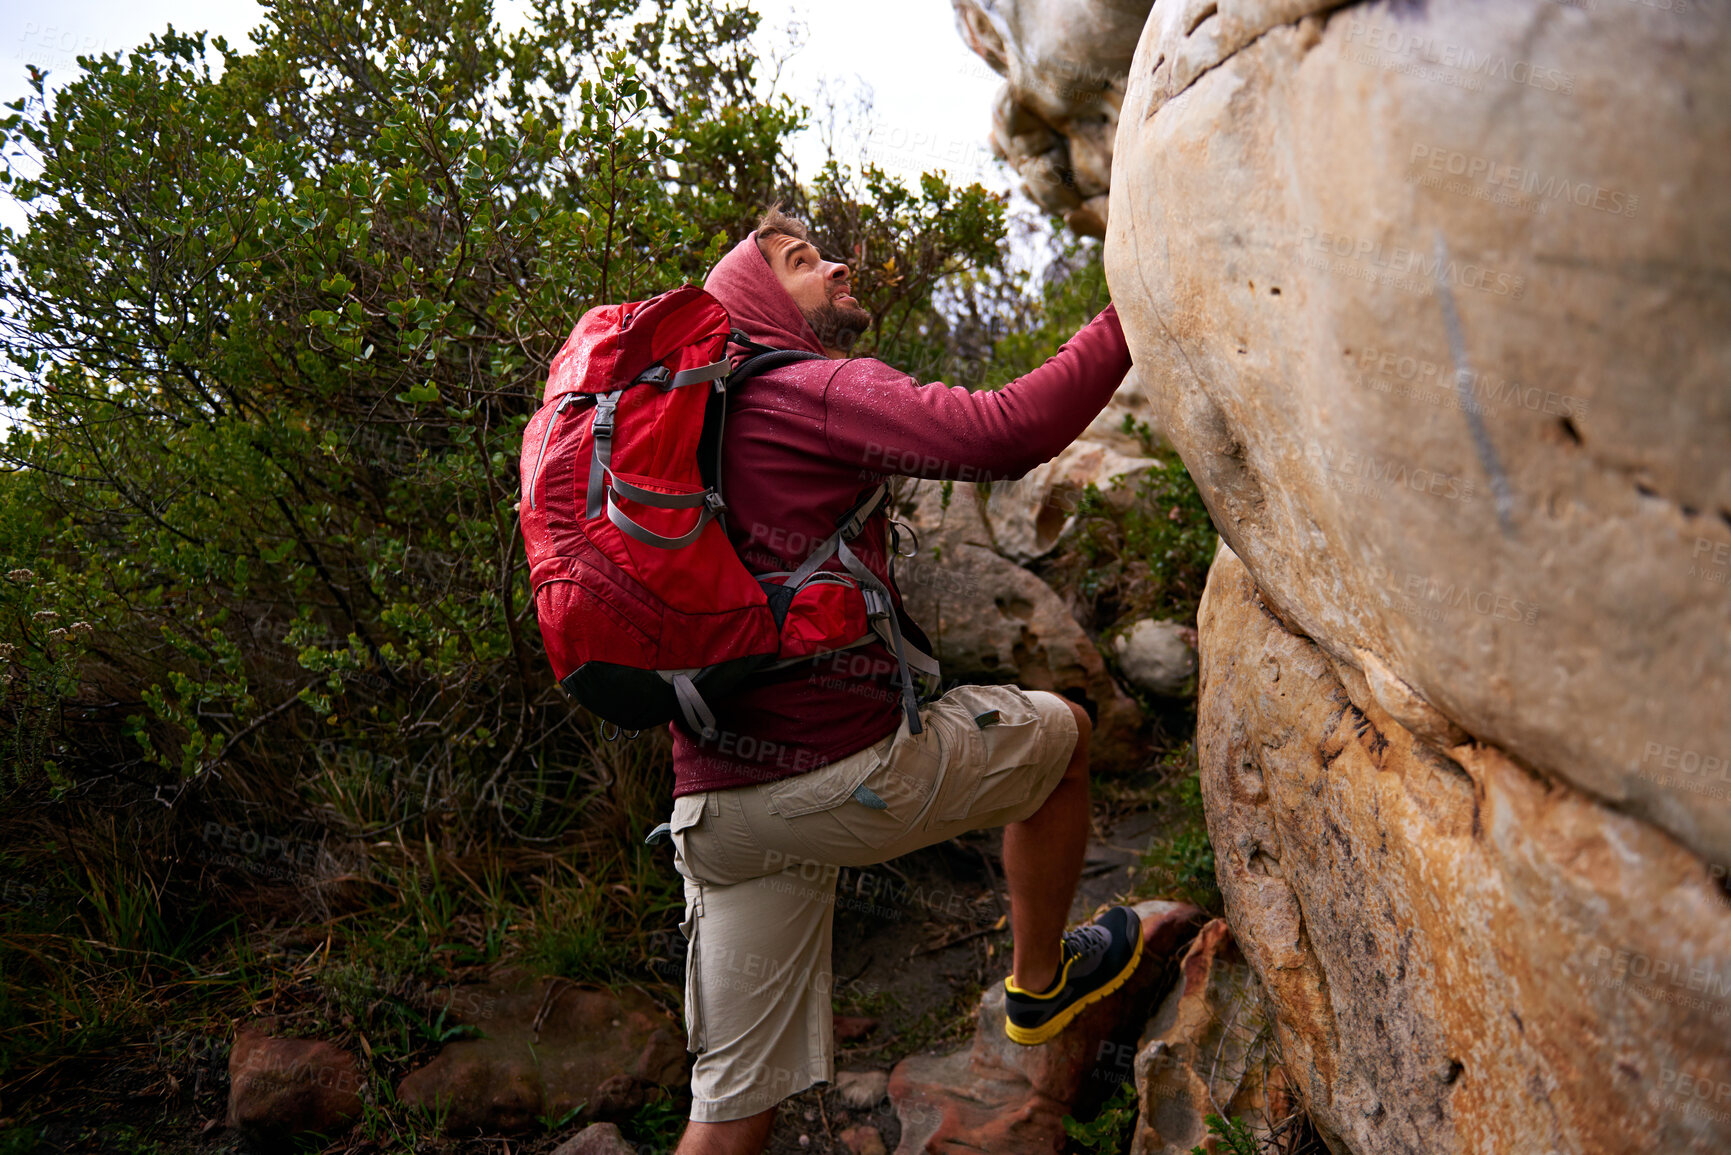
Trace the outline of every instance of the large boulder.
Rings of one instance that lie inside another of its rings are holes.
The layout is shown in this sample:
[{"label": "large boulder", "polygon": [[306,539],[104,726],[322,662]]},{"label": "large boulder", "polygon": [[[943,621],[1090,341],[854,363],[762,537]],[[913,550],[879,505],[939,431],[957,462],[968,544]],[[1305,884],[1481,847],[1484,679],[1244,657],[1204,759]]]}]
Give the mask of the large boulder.
[{"label": "large boulder", "polygon": [[1018,172],[1030,197],[1051,213],[1063,215],[1077,232],[1098,236],[1104,234],[1114,138],[1136,36],[1148,14],[1151,0],[953,0],[959,32],[971,48],[1006,80],[993,109],[992,146]]},{"label": "large boulder", "polygon": [[1499,4],[1462,0],[1336,5],[1308,0],[1159,0],[1141,34],[1124,99],[1111,188],[1107,275],[1158,427],[1186,460],[1221,531],[1285,621],[1368,679],[1382,708],[1487,742],[1551,780],[1661,829],[1711,862],[1731,862],[1731,747],[1723,718],[1731,693],[1731,391],[1731,8],[1716,4]]},{"label": "large boulder", "polygon": [[649,1088],[682,1086],[688,1079],[683,1031],[643,993],[633,990],[616,993],[578,986],[562,979],[507,978],[489,987],[462,988],[451,993],[447,1010],[454,1023],[477,1028],[479,1036],[448,1043],[434,1060],[404,1077],[398,1089],[399,1101],[443,1116],[447,1131],[504,1133],[528,1129],[544,1119],[562,1120],[575,1110],[582,1121],[626,1118],[644,1104]]},{"label": "large boulder", "polygon": [[348,1130],[361,1115],[363,1076],[353,1055],[326,1041],[274,1038],[261,1025],[250,1025],[239,1030],[230,1054],[228,1124],[268,1150],[286,1147],[303,1136],[318,1135],[331,1140]]},{"label": "large boulder", "polygon": [[973,1045],[947,1056],[916,1056],[902,1061],[891,1074],[889,1092],[902,1127],[896,1155],[957,1155],[984,1150],[999,1155],[1050,1155],[1063,1149],[1066,1140],[1062,1120],[1101,1072],[1116,1067],[1119,1053],[1134,1053],[1136,1035],[1154,1000],[1162,996],[1173,978],[1173,963],[1205,919],[1201,911],[1187,904],[1154,900],[1138,904],[1144,939],[1144,960],[1124,987],[1084,1010],[1070,1026],[1046,1044],[1032,1048],[1011,1042],[1006,1035],[1002,983],[995,984],[982,996]]},{"label": "large boulder", "polygon": [[1117,685],[1095,645],[1074,618],[1065,602],[1039,577],[997,553],[986,516],[986,498],[978,486],[959,482],[949,487],[929,482],[920,484],[898,509],[919,539],[918,553],[897,566],[897,583],[910,616],[928,632],[946,681],[1012,682],[1027,689],[1049,691],[1092,703],[1097,718],[1089,754],[1097,765],[1125,768],[1136,766],[1146,755],[1136,735],[1142,717],[1138,706]]},{"label": "large boulder", "polygon": [[1466,739],[1451,747],[1416,734],[1391,715],[1360,671],[1289,628],[1229,550],[1214,565],[1201,609],[1202,671],[1198,742],[1203,798],[1228,918],[1275,1011],[1274,1040],[1314,1122],[1335,1151],[1356,1153],[1625,1152],[1709,1153],[1731,1150],[1731,907],[1715,873],[1672,836],[1567,784],[1545,779],[1502,750]]}]

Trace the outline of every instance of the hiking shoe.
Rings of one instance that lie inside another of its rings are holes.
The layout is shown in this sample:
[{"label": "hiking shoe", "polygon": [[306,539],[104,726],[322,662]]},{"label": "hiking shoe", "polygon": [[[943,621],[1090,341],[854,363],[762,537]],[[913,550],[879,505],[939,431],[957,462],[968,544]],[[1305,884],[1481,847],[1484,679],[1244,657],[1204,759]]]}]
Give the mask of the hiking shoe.
[{"label": "hiking shoe", "polygon": [[1143,945],[1139,917],[1130,906],[1118,906],[1107,911],[1096,922],[1069,930],[1062,936],[1059,971],[1051,988],[1042,994],[1023,991],[1009,977],[1005,981],[1006,1033],[1011,1040],[1022,1045],[1038,1045],[1052,1039],[1086,1007],[1119,989],[1139,965]]}]

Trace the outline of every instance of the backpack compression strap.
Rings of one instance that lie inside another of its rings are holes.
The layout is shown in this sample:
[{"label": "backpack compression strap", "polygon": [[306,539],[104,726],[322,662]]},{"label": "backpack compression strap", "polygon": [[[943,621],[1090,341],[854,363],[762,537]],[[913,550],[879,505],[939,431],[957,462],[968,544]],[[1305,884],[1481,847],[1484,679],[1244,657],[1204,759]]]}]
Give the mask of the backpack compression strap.
[{"label": "backpack compression strap", "polygon": [[822,564],[832,555],[837,556],[846,570],[859,584],[866,603],[868,622],[893,653],[897,662],[904,710],[908,721],[910,734],[919,734],[922,728],[918,713],[918,698],[909,668],[918,669],[923,676],[934,679],[940,677],[938,662],[907,642],[902,635],[894,600],[887,586],[863,564],[847,543],[861,533],[870,517],[880,510],[888,498],[888,483],[876,487],[843,516],[835,532],[818,545],[801,565],[782,584],[782,588],[795,591],[816,574]]}]

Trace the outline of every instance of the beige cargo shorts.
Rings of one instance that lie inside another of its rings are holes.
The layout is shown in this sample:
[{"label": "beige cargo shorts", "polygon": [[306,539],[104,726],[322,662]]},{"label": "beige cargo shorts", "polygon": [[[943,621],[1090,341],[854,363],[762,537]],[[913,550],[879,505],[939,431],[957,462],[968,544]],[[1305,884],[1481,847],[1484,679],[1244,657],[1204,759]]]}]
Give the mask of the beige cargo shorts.
[{"label": "beige cargo shorts", "polygon": [[1065,698],[1006,686],[964,686],[923,708],[921,734],[910,736],[905,719],[898,733],[831,765],[778,781],[677,798],[670,823],[687,906],[681,928],[689,941],[684,1000],[689,1049],[697,1054],[692,1079],[693,1121],[720,1122],[752,1116],[819,1082],[834,1080],[831,945],[837,879],[840,869],[876,864],[975,829],[1001,826],[1031,817],[1058,783],[1073,753],[1079,730]]}]

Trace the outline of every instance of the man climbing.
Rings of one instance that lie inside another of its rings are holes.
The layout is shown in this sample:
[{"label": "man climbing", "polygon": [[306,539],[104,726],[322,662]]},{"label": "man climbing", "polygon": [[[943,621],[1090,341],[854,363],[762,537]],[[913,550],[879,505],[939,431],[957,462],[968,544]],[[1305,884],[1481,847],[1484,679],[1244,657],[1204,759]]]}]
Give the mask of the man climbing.
[{"label": "man climbing", "polygon": [[[765,1147],[779,1101],[833,1076],[830,931],[838,870],[878,863],[979,828],[1005,827],[1003,858],[1014,946],[1005,999],[1011,1039],[1034,1046],[1056,1035],[1085,1006],[1120,986],[1140,960],[1141,930],[1133,910],[1118,906],[1089,926],[1064,931],[1080,873],[1089,825],[1088,712],[1064,697],[1007,686],[963,686],[909,713],[895,653],[876,643],[764,675],[717,704],[711,738],[675,726],[673,836],[686,899],[686,1021],[694,1061],[692,1113],[678,1155],[754,1155]],[[735,327],[759,345],[822,354],[754,377],[729,398],[722,483],[733,543],[754,574],[796,570],[886,476],[997,481],[1019,477],[1068,446],[1107,403],[1131,365],[1122,330],[1110,305],[1041,368],[994,392],[920,383],[877,360],[846,355],[872,318],[850,294],[850,269],[822,258],[801,222],[774,209],[714,268],[704,287],[728,309]],[[858,562],[889,586],[892,541],[886,517],[875,514],[848,542]],[[918,626],[900,616],[900,629],[912,647],[926,645]],[[833,554],[823,568],[847,572]]]}]

